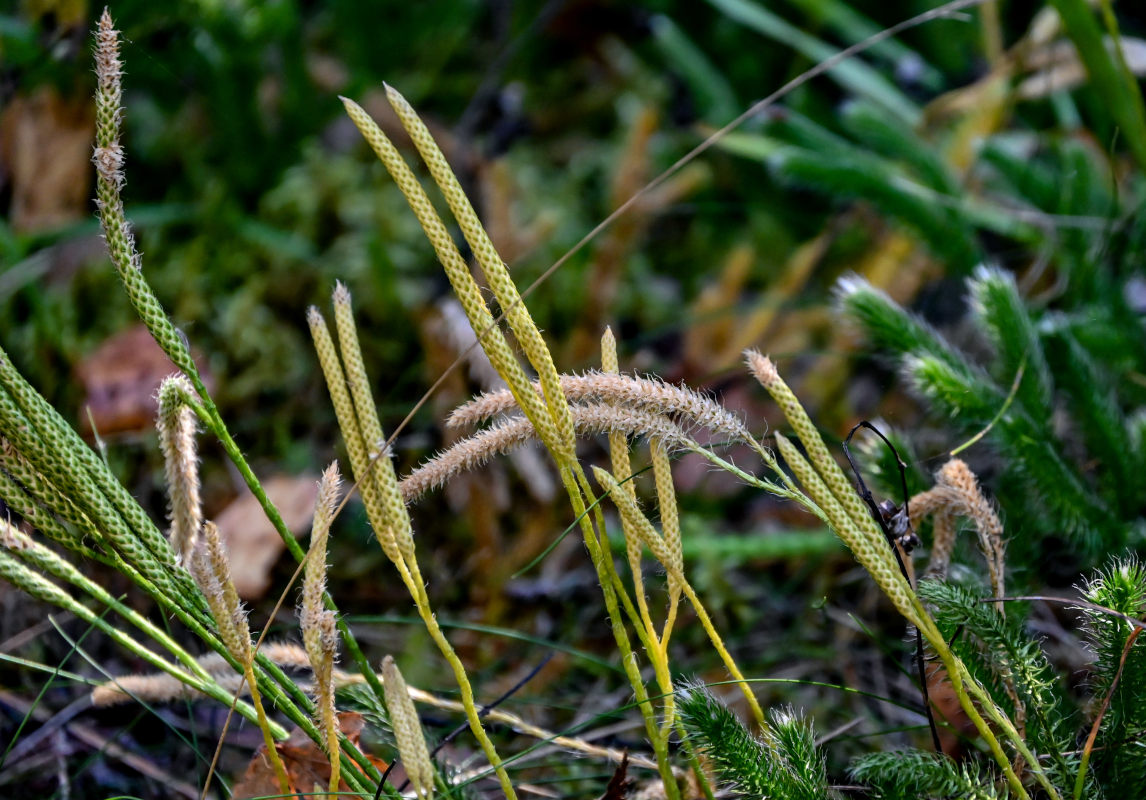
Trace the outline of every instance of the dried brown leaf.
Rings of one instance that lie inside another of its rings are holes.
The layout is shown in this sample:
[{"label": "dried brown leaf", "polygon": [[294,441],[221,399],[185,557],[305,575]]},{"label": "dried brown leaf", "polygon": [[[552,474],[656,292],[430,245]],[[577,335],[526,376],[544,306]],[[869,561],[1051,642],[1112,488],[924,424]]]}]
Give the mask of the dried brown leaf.
[{"label": "dried brown leaf", "polygon": [[[157,391],[163,379],[179,371],[156,343],[145,326],[141,322],[110,337],[76,366],[76,373],[85,390],[84,410],[80,414],[81,429],[90,435],[93,425],[101,436],[150,430],[154,425],[157,409]],[[193,352],[194,359],[209,391],[214,383],[201,356]]]},{"label": "dried brown leaf", "polygon": [[[231,576],[240,597],[247,600],[260,598],[269,588],[271,570],[285,548],[283,541],[265,514],[257,499],[251,493],[244,493],[214,518],[222,537],[230,565]],[[317,475],[310,473],[297,476],[274,476],[263,481],[262,485],[271,501],[279,511],[288,529],[296,536],[309,529],[317,497]]]},{"label": "dried brown leaf", "polygon": [[[308,794],[326,789],[329,785],[331,773],[329,762],[325,753],[300,729],[295,727],[285,742],[277,743],[276,749],[285,765],[290,782],[290,791]],[[253,756],[242,778],[233,788],[232,797],[236,800],[274,796],[281,796],[281,788],[267,755],[266,746],[260,746]],[[356,747],[366,724],[362,715],[354,712],[340,712],[338,716],[341,731]],[[380,759],[367,755],[368,759],[382,772],[388,765]],[[340,789],[345,792],[350,790],[345,782],[341,782]]]}]

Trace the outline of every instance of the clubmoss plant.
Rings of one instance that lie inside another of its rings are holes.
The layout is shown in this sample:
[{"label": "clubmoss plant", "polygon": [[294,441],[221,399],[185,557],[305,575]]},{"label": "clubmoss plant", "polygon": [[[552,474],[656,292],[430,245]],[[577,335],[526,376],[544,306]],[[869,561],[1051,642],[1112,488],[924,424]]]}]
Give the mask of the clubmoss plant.
[{"label": "clubmoss plant", "polygon": [[776,436],[780,451],[816,503],[826,511],[833,528],[904,617],[917,628],[946,670],[951,687],[964,711],[987,745],[1013,791],[1022,798],[1028,794],[1000,742],[1005,742],[1021,756],[1032,775],[1051,797],[1061,797],[1021,734],[951,647],[895,562],[889,543],[827,449],[804,409],[768,358],[750,350],[745,356],[752,373],[774,398],[797,433],[808,454],[807,460],[781,435]]},{"label": "clubmoss plant", "polygon": [[[1113,561],[1080,589],[1085,602],[1077,608],[1086,621],[1085,634],[1096,656],[1086,704],[1076,708],[1035,636],[1026,628],[1024,607],[1013,604],[1006,618],[990,609],[992,603],[974,590],[945,581],[927,579],[920,584],[920,594],[934,611],[935,619],[956,650],[1003,709],[1025,715],[1024,731],[1029,745],[1039,756],[1058,797],[1085,798],[1113,797],[1139,785],[1144,763],[1140,749],[1143,684],[1139,673],[1145,651],[1138,641],[1146,591],[1146,579],[1136,559],[1126,558]],[[1003,797],[995,770],[972,757],[959,764],[939,755],[911,750],[862,756],[851,767],[852,776],[870,786],[879,798],[930,796]]]},{"label": "clubmoss plant", "polygon": [[[121,65],[118,56],[118,36],[106,11],[97,34],[97,137],[95,158],[98,175],[98,206],[110,254],[136,309],[172,362],[180,368],[195,394],[189,393],[187,383],[169,382],[163,392],[167,451],[173,456],[172,509],[177,518],[179,555],[103,462],[17,372],[6,355],[0,351],[0,434],[3,438],[3,501],[60,544],[112,566],[146,592],[246,679],[250,686],[317,741],[324,741],[312,722],[313,704],[276,664],[254,652],[236,601],[224,581],[225,557],[202,538],[195,542],[197,506],[189,408],[209,432],[218,437],[297,559],[304,555],[243,459],[198,376],[184,340],[172,326],[147,284],[118,193],[123,185],[124,152],[119,143]],[[225,703],[231,702],[215,676],[203,671],[196,658],[153,629],[141,630],[182,663],[177,667],[84,608],[62,589],[5,556],[6,575],[39,597],[76,610],[77,614],[189,687]],[[367,774],[377,778],[377,771],[349,742],[341,741],[347,762],[344,777],[355,790],[366,789]],[[235,708],[259,724],[268,740],[286,738],[288,730],[244,701]],[[75,584],[87,594],[138,626],[121,604],[108,602],[106,595],[89,581]],[[366,663],[344,624],[339,623],[349,650],[362,663]],[[192,565],[212,590],[206,597],[186,568]],[[381,685],[369,668],[363,670],[381,695]]]},{"label": "clubmoss plant", "polygon": [[961,764],[942,754],[913,750],[878,753],[859,759],[850,769],[851,775],[857,780],[869,786],[875,796],[883,800],[907,800],[920,797],[957,797],[972,800],[1003,800],[1009,796],[1005,789],[1000,788],[991,775],[985,772],[974,762]]},{"label": "clubmoss plant", "polygon": [[826,764],[822,753],[816,746],[812,725],[791,709],[775,708],[769,711],[769,726],[756,736],[703,684],[689,684],[678,689],[678,707],[682,725],[691,743],[707,760],[719,787],[741,796],[768,798],[791,798],[795,800],[820,800],[828,796],[828,782]]},{"label": "clubmoss plant", "polygon": [[203,522],[201,508],[198,466],[194,441],[196,422],[195,415],[186,401],[191,395],[191,384],[180,375],[164,381],[158,393],[159,407],[157,424],[160,446],[163,453],[170,508],[170,525],[169,538],[172,548],[184,564],[188,563],[197,543]]},{"label": "clubmoss plant", "polygon": [[636,533],[642,544],[650,550],[655,558],[666,570],[669,576],[693,604],[702,626],[733,678],[738,682],[758,724],[763,725],[763,713],[751,689],[727,650],[695,592],[681,571],[670,544],[661,533],[657,532],[638,507],[635,500],[623,491],[611,474],[596,466],[594,473],[597,480],[610,494],[630,529]]},{"label": "clubmoss plant", "polygon": [[316,712],[315,723],[325,736],[325,749],[331,765],[330,792],[336,792],[340,784],[340,768],[337,715],[333,674],[338,645],[334,612],[323,606],[322,599],[326,589],[327,545],[329,532],[339,498],[340,476],[336,461],[324,472],[320,481],[309,547],[305,564],[299,613],[300,627],[306,652],[313,675]]},{"label": "clubmoss plant", "polygon": [[[654,627],[648,606],[641,565],[642,553],[641,541],[626,517],[622,517],[622,529],[626,544],[626,552],[638,607],[647,636],[651,637]],[[628,433],[619,430],[610,430],[608,434],[610,459],[614,479],[632,499],[636,501],[636,488],[631,479],[633,475],[628,437],[636,432]],[[611,328],[607,328],[601,339],[602,369],[605,375],[615,375],[620,371],[615,338]],[[576,399],[571,396],[570,387],[563,382],[562,387],[570,401]],[[449,425],[459,424],[460,419],[451,414]],[[666,633],[670,626],[666,623]],[[662,434],[661,441],[666,441]]]},{"label": "clubmoss plant", "polygon": [[[1026,628],[1021,606],[1005,617],[975,592],[945,581],[924,579],[919,590],[940,627],[972,674],[1008,714],[1026,713],[1023,733],[1042,764],[1041,788],[1051,797],[1094,798],[1111,796],[1138,784],[1143,762],[1138,744],[1141,736],[1141,660],[1145,651],[1137,641],[1146,594],[1146,578],[1136,560],[1124,559],[1099,572],[1081,593],[1091,601],[1079,608],[1089,621],[1088,635],[1097,656],[1088,707],[1075,708],[1035,636]],[[829,797],[822,756],[810,724],[791,713],[772,709],[768,731],[755,736],[703,686],[687,685],[679,688],[677,709],[687,737],[708,760],[718,786],[740,794],[768,797]],[[872,797],[884,799],[927,797],[1003,798],[1028,794],[1003,778],[1000,762],[985,763],[984,754],[969,754],[957,761],[941,753],[905,750],[861,755],[848,769],[853,778],[866,785]],[[1022,770],[1024,785],[1037,778]]]},{"label": "clubmoss plant", "polygon": [[402,674],[391,656],[386,656],[381,665],[388,707],[400,757],[410,781],[419,800],[428,800],[433,796],[435,771],[426,743],[419,718]]},{"label": "clubmoss plant", "polygon": [[1037,641],[1024,630],[1025,614],[1014,613],[1004,619],[982,595],[950,582],[926,580],[920,583],[919,592],[933,611],[937,624],[952,643],[952,648],[968,665],[999,707],[1006,710],[1009,717],[1021,723],[1029,746],[1040,755],[1049,778],[1066,794],[1078,767],[1077,753],[1074,749],[1074,729],[1055,674]]},{"label": "clubmoss plant", "polygon": [[[998,486],[1006,516],[1019,526],[1013,568],[1025,568],[1048,537],[1067,537],[1077,559],[1088,563],[1124,547],[1138,512],[1142,473],[1132,466],[1141,460],[1132,416],[1117,402],[1119,381],[1102,366],[1107,356],[1089,347],[1063,324],[1061,315],[1034,312],[1022,299],[1010,273],[983,267],[968,281],[972,317],[999,355],[991,375],[975,365],[932,328],[859,278],[849,278],[838,284],[838,302],[843,312],[856,322],[872,345],[899,365],[909,385],[965,437],[984,435],[1001,456]],[[1074,411],[1070,432],[1063,436],[1049,425],[1054,409],[1062,406]],[[1084,471],[1088,458],[1104,465],[1104,469]],[[1085,448],[1082,459],[1076,454],[1080,445]]]},{"label": "clubmoss plant", "polygon": [[[503,263],[492,248],[473,211],[425,127],[401,97],[389,86],[386,94],[404,126],[415,141],[473,249],[489,285],[507,315],[533,367],[540,372],[545,403],[533,389],[493,319],[477,285],[413,173],[375,122],[356,103],[343,99],[350,116],[402,190],[436,252],[482,346],[525,415],[555,460],[601,583],[614,637],[621,651],[623,663],[638,700],[648,734],[657,753],[658,764],[668,797],[675,800],[679,795],[668,758],[667,743],[660,733],[639,672],[618,601],[618,581],[607,547],[602,544],[603,520],[598,509],[595,522],[587,510],[595,499],[575,455],[573,421],[548,350],[525,309]],[[632,604],[622,590],[622,604],[632,609]],[[511,793],[506,777],[502,785]]]},{"label": "clubmoss plant", "polygon": [[340,285],[335,293],[336,320],[344,350],[338,353],[320,311],[312,308],[308,314],[311,331],[351,461],[356,481],[363,491],[363,498],[376,539],[397,570],[435,644],[450,665],[460,690],[470,727],[496,772],[507,799],[517,796],[494,746],[482,725],[466,670],[438,624],[433,612],[417,560],[410,518],[393,465],[388,456],[358,346],[348,291]]},{"label": "clubmoss plant", "polygon": [[[1093,605],[1086,612],[1097,661],[1092,708],[1071,710],[1049,661],[1025,626],[1021,608],[1002,614],[1005,573],[1002,524],[966,466],[954,459],[912,504],[917,515],[931,513],[937,521],[931,575],[946,576],[956,516],[975,520],[991,594],[937,579],[914,584],[902,573],[887,541],[800,402],[769,359],[754,350],[745,354],[749,369],[780,407],[800,443],[775,435],[786,470],[744,422],[704,395],[651,378],[622,375],[611,330],[602,337],[602,371],[564,376],[447,162],[414,109],[390,86],[386,95],[445,199],[503,316],[497,319],[418,179],[391,142],[357,104],[344,99],[347,112],[400,187],[439,257],[477,340],[508,389],[488,392],[454,412],[451,424],[485,426],[399,480],[372,395],[348,289],[339,283],[333,294],[334,334],[317,308],[307,318],[370,525],[458,684],[460,701],[443,700],[407,686],[392,657],[383,661],[381,682],[335,609],[326,587],[326,548],[340,483],[334,464],[323,475],[308,554],[304,554],[263,492],[206,391],[187,346],[148,286],[121,203],[124,155],[119,139],[121,76],[117,36],[106,12],[98,33],[97,166],[100,218],[113,262],[140,317],[180,372],[160,389],[160,433],[170,499],[170,536],[166,538],[97,456],[0,354],[0,499],[56,544],[116,568],[200,639],[210,654],[192,655],[35,538],[0,520],[0,575],[33,596],[70,610],[164,674],[115,680],[92,694],[98,703],[205,695],[235,708],[259,727],[284,793],[314,790],[291,786],[274,744],[288,736],[277,711],[322,747],[331,763],[330,793],[388,791],[375,768],[338,732],[337,709],[356,694],[387,717],[417,797],[428,799],[445,780],[430,756],[413,701],[462,712],[508,799],[517,792],[484,723],[496,721],[570,749],[621,761],[625,755],[531,726],[512,714],[480,706],[465,667],[434,616],[407,506],[460,473],[525,442],[541,441],[554,459],[602,591],[609,624],[655,759],[634,755],[630,763],[657,769],[667,800],[681,798],[679,764],[687,760],[709,800],[715,787],[758,796],[823,797],[831,790],[810,723],[792,711],[763,708],[706,610],[686,570],[671,458],[680,451],[695,453],[756,487],[794,501],[830,525],[902,616],[919,630],[987,753],[964,764],[918,752],[860,760],[853,773],[884,796],[1075,797],[1129,791],[1146,777],[1138,745],[1146,728],[1140,709],[1146,681],[1139,639],[1146,584],[1138,565],[1119,561],[1085,588]],[[1062,525],[1083,545],[1136,513],[1145,426],[1140,418],[1121,414],[1119,394],[1094,357],[1102,348],[1070,317],[1032,314],[1007,274],[981,268],[972,279],[973,306],[999,356],[1001,374],[989,374],[923,324],[859,281],[842,288],[841,301],[881,345],[900,348],[902,364],[933,403],[1015,448],[1016,478],[1043,492],[1060,489],[1041,519]],[[268,643],[260,653],[232,583],[217,527],[201,518],[195,442],[196,422],[221,442],[298,561],[305,558],[300,615],[303,647]],[[668,648],[686,599],[753,715],[746,726],[702,686],[680,684]],[[848,126],[878,149],[901,151],[930,198],[954,193],[960,182],[904,132],[890,129],[866,106],[848,110]],[[1112,476],[1091,493],[1092,478],[1066,458],[1044,422],[1060,381],[1064,400],[1087,424],[1086,442]],[[914,217],[935,248],[949,247],[958,267],[978,259],[964,210],[935,204]],[[647,442],[660,527],[641,508],[634,482],[630,439]],[[863,163],[849,161],[846,147],[794,119],[798,135],[817,139],[840,159],[840,176],[876,193]],[[609,469],[580,462],[577,438],[600,433],[610,438]],[[665,571],[666,608],[660,619],[641,568],[647,551]],[[764,463],[764,477],[734,465],[717,451],[720,440],[746,445]],[[618,572],[607,532],[613,508],[619,517],[629,575]],[[916,187],[891,180],[886,207],[909,214]],[[89,608],[73,591],[111,611],[153,642],[147,646]],[[783,153],[791,174],[815,175],[817,165]],[[358,674],[337,669],[338,631]],[[288,678],[286,668],[310,670],[310,685]],[[1091,727],[1080,750],[1079,716]],[[529,364],[519,362],[509,332]]]},{"label": "clubmoss plant", "polygon": [[[113,597],[78,569],[48,548],[42,545],[7,521],[0,521],[0,568],[6,580],[34,597],[69,611],[98,628],[130,651],[187,687],[225,703],[231,703],[231,694],[182,647],[167,634],[138,613]],[[177,658],[180,665],[166,660],[120,629],[94,613],[59,586],[48,579],[49,575],[71,584],[118,614]],[[253,722],[259,720],[256,711],[245,702],[236,706],[240,714]],[[283,730],[276,725],[271,727],[277,734]]]},{"label": "clubmoss plant", "polygon": [[[1146,733],[1146,648],[1138,639],[1143,626],[1130,620],[1141,620],[1146,610],[1146,571],[1137,559],[1126,558],[1112,562],[1083,587],[1083,597],[1096,606],[1084,606],[1079,609],[1086,621],[1086,637],[1096,659],[1091,689],[1095,698],[1104,698],[1098,708],[1093,710],[1097,716],[1083,754],[1078,782],[1083,783],[1088,770],[1112,797],[1135,791],[1146,781],[1146,757],[1140,744]],[[1126,617],[1103,613],[1100,608],[1107,608]],[[1073,797],[1082,796],[1077,787]]]},{"label": "clubmoss plant", "polygon": [[254,675],[254,655],[246,613],[242,607],[230,573],[229,561],[218,530],[213,521],[204,523],[202,533],[190,554],[189,567],[212,612],[222,641],[233,658],[241,665],[258,717],[258,726],[263,735],[268,756],[283,792],[291,791],[291,784],[284,765],[275,745],[274,736],[270,727]]}]

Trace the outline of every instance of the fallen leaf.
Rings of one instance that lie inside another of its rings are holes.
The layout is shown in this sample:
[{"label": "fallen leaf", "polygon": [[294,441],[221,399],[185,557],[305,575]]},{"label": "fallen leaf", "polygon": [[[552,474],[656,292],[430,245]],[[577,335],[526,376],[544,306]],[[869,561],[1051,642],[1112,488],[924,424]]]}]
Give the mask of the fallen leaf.
[{"label": "fallen leaf", "polygon": [[628,763],[628,753],[626,752],[623,757],[621,762],[616,768],[612,777],[601,800],[626,800],[632,787],[633,783],[627,776]]},{"label": "fallen leaf", "polygon": [[939,717],[950,724],[938,727],[943,752],[953,756],[963,751],[963,741],[972,740],[978,736],[978,731],[962,707],[956,694],[947,677],[946,670],[938,665],[928,672],[928,695],[932,706]]},{"label": "fallen leaf", "polygon": [[[256,599],[264,595],[270,584],[270,571],[285,548],[285,544],[267,517],[257,499],[249,492],[241,495],[216,516],[214,521],[220,532],[229,557],[231,576],[239,596],[246,600]],[[297,537],[309,528],[317,496],[317,483],[319,476],[315,474],[305,474],[297,476],[273,476],[261,482],[268,497],[279,511],[288,529]]]},{"label": "fallen leaf", "polygon": [[[300,729],[295,727],[285,742],[275,744],[287,772],[291,791],[308,794],[328,789],[330,780],[330,765],[325,753]],[[264,746],[260,746],[252,758],[241,780],[233,787],[232,796],[235,800],[246,800],[270,796],[281,796],[281,789]],[[340,729],[350,742],[357,747],[366,722],[362,715],[354,712],[339,712]],[[380,771],[384,771],[388,764],[377,757],[366,755],[367,759]],[[339,786],[344,793],[350,791],[344,780]]]},{"label": "fallen leaf", "polygon": [[19,232],[31,232],[57,228],[90,215],[91,151],[94,134],[94,110],[88,96],[64,99],[53,87],[43,86],[30,95],[14,98],[0,118],[0,174],[7,173],[11,181],[11,198],[8,216],[13,229]]},{"label": "fallen leaf", "polygon": [[[156,394],[163,379],[179,371],[156,343],[145,326],[141,322],[110,337],[76,366],[76,373],[86,392],[83,410],[80,415],[81,431],[91,435],[93,425],[100,436],[149,430],[153,427],[157,409]],[[201,357],[193,349],[192,354],[209,392],[213,387],[213,381]]]}]

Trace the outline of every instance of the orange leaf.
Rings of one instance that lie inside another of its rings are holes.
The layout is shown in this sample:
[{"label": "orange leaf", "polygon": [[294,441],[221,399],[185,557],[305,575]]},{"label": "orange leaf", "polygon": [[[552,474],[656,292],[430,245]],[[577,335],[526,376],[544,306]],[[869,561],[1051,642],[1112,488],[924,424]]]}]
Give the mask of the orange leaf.
[{"label": "orange leaf", "polygon": [[[144,431],[153,428],[157,407],[156,394],[161,383],[167,376],[177,373],[177,369],[155,342],[143,324],[136,324],[110,337],[78,364],[76,370],[86,392],[85,411],[80,414],[81,429],[90,434],[92,423],[101,436],[119,433]],[[198,354],[193,354],[200,373],[210,391],[213,382]]]},{"label": "orange leaf", "polygon": [[[325,753],[309,737],[296,727],[285,742],[277,743],[276,748],[285,766],[292,792],[310,793],[327,789],[330,781],[330,765]],[[260,746],[252,758],[241,780],[234,786],[232,797],[236,800],[244,800],[267,796],[281,796],[281,790],[270,762],[267,758],[265,746]],[[362,715],[354,712],[339,712],[340,729],[350,742],[357,746],[366,723]],[[373,756],[367,756],[371,763],[382,772],[386,769],[387,763]],[[343,781],[339,788],[343,791],[349,791],[347,784]]]},{"label": "orange leaf", "polygon": [[[240,597],[247,600],[257,599],[267,592],[270,584],[270,572],[286,546],[266,515],[257,499],[246,491],[224,509],[214,520],[222,537],[229,559],[232,580]],[[308,530],[312,518],[317,495],[318,475],[304,474],[297,476],[273,476],[261,482],[269,498],[279,511],[288,529],[296,536]]]}]

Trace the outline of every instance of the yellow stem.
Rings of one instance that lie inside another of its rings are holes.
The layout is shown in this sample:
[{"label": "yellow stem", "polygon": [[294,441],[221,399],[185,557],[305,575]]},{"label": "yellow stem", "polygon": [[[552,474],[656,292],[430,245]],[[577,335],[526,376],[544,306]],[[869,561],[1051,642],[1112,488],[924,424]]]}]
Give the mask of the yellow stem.
[{"label": "yellow stem", "polygon": [[976,725],[1000,766],[1008,776],[1013,774],[1009,760],[1002,750],[994,733],[986,725],[967,692],[973,694],[983,712],[1001,731],[1027,763],[1034,777],[1053,800],[1061,800],[1061,795],[1047,777],[1036,756],[1026,744],[1022,736],[1007,717],[1000,711],[991,697],[973,677],[961,659],[950,649],[941,633],[917,596],[913,595],[920,631],[942,661],[954,688],[958,682],[956,694],[961,706],[973,722],[979,720],[983,725]]},{"label": "yellow stem", "polygon": [[[337,797],[341,782],[340,769],[341,765],[340,761],[339,726],[337,720],[337,714],[333,715],[327,715],[325,735],[327,742],[327,752],[331,769],[331,775],[329,789],[332,800]],[[328,682],[326,691],[333,692],[333,688]]]},{"label": "yellow stem", "polygon": [[766,721],[762,710],[750,686],[727,650],[720,636],[691,585],[682,573],[679,577],[682,590],[693,606],[702,625],[721,657],[728,671],[739,684],[757,722],[762,728],[766,728]]},{"label": "yellow stem", "polygon": [[516,800],[516,792],[497,752],[482,724],[467,674],[459,658],[438,624],[432,610],[417,563],[399,565],[399,572],[415,602],[416,607],[423,622],[438,648],[451,667],[460,691],[460,696],[470,728],[498,777],[502,790],[508,800]]},{"label": "yellow stem", "polygon": [[663,649],[649,650],[650,659],[654,668],[654,673],[661,693],[664,705],[660,730],[662,738],[667,739],[675,724],[675,695],[670,672],[667,655]]},{"label": "yellow stem", "polygon": [[[633,690],[655,755],[667,800],[680,800],[680,795],[670,763],[666,739],[662,737],[638,667],[637,657],[631,646],[617,603],[617,589],[613,585],[620,582],[612,566],[611,556],[606,556],[607,546],[603,549],[586,510],[581,486],[587,486],[588,482],[577,461],[560,464],[560,474],[576,516],[580,521],[583,538],[598,575],[615,639],[622,656],[622,664]],[[651,642],[646,642],[647,651],[652,652]],[[630,600],[627,604],[632,609]]]},{"label": "yellow stem", "polygon": [[277,750],[275,740],[271,733],[270,726],[263,707],[254,674],[252,664],[253,656],[249,650],[243,660],[245,679],[250,691],[252,704],[255,708],[268,756],[284,795],[289,795],[292,788],[284,765]]},{"label": "yellow stem", "polygon": [[660,643],[661,649],[665,652],[667,658],[667,648],[678,613],[679,605],[679,596],[675,595],[670,597],[669,607],[660,639]]},{"label": "yellow stem", "polygon": [[[961,706],[988,746],[993,756],[1002,769],[1010,787],[1021,800],[1029,800],[1029,796],[1011,765],[999,742],[974,705],[966,691],[961,661],[950,651],[937,652],[947,671],[950,684]],[[1051,797],[1058,799],[1058,794],[1050,786]]]}]

